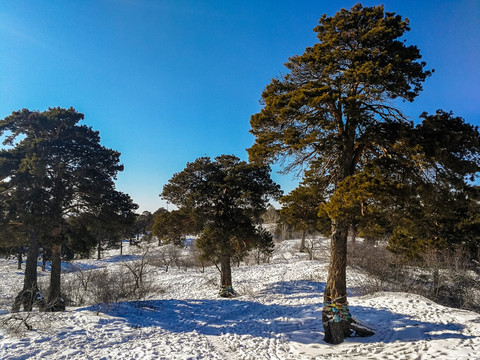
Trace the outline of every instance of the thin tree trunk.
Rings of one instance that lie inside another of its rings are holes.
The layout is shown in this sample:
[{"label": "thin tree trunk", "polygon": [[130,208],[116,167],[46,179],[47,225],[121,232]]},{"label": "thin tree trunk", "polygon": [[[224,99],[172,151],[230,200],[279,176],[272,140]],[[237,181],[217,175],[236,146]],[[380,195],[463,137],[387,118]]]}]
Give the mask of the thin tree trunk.
[{"label": "thin tree trunk", "polygon": [[46,266],[47,258],[46,249],[43,249],[42,258],[42,272],[45,272],[46,270]]},{"label": "thin tree trunk", "polygon": [[306,236],[306,231],[304,228],[302,231],[302,236],[301,240],[300,249],[299,251],[301,252],[305,252],[306,248],[305,244]]},{"label": "thin tree trunk", "polygon": [[101,242],[102,241],[98,240],[97,253],[97,260],[100,260],[101,258]]},{"label": "thin tree trunk", "polygon": [[235,295],[232,285],[231,262],[230,255],[223,255],[221,259],[221,283],[220,296],[225,297],[230,297]]},{"label": "thin tree trunk", "polygon": [[23,304],[24,311],[31,311],[35,303],[43,300],[43,296],[39,292],[37,281],[37,264],[40,246],[37,232],[33,231],[29,236],[29,245],[28,249],[25,269],[24,282],[23,288],[15,298],[12,308],[12,312],[18,312]]},{"label": "thin tree trunk", "polygon": [[20,270],[22,269],[23,257],[23,247],[21,246],[18,247],[17,260],[17,269]]},{"label": "thin tree trunk", "polygon": [[49,292],[47,297],[47,301],[45,311],[65,311],[65,306],[64,301],[61,296],[61,244],[53,244],[52,247],[51,258],[52,256],[51,267],[51,271]]}]

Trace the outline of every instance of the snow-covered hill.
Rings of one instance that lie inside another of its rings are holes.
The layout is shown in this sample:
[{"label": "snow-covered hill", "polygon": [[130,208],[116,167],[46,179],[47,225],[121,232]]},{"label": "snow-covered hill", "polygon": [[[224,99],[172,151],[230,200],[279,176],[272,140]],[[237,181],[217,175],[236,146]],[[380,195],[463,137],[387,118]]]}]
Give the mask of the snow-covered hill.
[{"label": "snow-covered hill", "polygon": [[[66,312],[53,314],[32,313],[27,320],[33,327],[33,331],[0,329],[0,359],[236,359],[480,359],[480,314],[441,306],[419,296],[405,293],[379,293],[359,297],[357,289],[364,274],[349,270],[350,307],[353,315],[377,332],[374,336],[367,338],[348,338],[345,343],[333,346],[323,342],[323,330],[321,322],[322,298],[327,272],[327,261],[307,261],[294,252],[295,242],[285,242],[271,264],[233,267],[234,287],[240,295],[232,300],[216,297],[219,274],[215,267],[206,267],[204,274],[195,268],[183,269],[172,267],[166,273],[163,269],[151,274],[160,290],[145,301],[122,302],[98,306],[69,307]],[[23,280],[22,272],[17,270],[15,260],[0,261],[0,322],[12,317],[7,311]],[[120,260],[132,261],[136,256],[120,256],[116,255],[100,261],[81,261],[76,264],[82,268],[110,268],[121,265]]]}]

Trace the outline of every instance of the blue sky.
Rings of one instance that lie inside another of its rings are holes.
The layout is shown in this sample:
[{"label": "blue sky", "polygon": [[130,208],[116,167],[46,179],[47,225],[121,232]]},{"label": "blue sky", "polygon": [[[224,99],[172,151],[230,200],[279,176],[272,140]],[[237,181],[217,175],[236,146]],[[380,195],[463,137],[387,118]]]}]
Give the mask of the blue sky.
[{"label": "blue sky", "polygon": [[[234,1],[200,0],[84,0],[44,1],[0,0],[0,119],[21,108],[42,111],[54,106],[73,107],[86,115],[84,123],[100,131],[103,144],[121,152],[125,171],[118,176],[117,188],[131,195],[143,210],[154,211],[165,204],[158,196],[168,179],[198,157],[233,153],[246,161],[246,150],[255,140],[249,133],[249,117],[261,109],[259,102],[261,92],[271,79],[285,72],[284,64],[290,56],[303,53],[305,47],[313,45],[316,40],[313,30],[322,14],[332,15],[341,8],[351,8],[357,1],[313,0],[309,1],[255,0]],[[411,31],[406,35],[407,43],[418,45],[428,68],[435,68],[435,73],[425,83],[423,92],[413,104],[401,104],[405,112],[415,120],[423,110],[431,113],[440,108],[461,116],[471,123],[480,125],[480,0],[440,0],[434,1],[386,0],[382,2],[364,1],[363,6],[384,4],[387,11],[392,11],[410,19]],[[287,193],[298,183],[293,175],[280,176],[274,172],[273,177]]]}]

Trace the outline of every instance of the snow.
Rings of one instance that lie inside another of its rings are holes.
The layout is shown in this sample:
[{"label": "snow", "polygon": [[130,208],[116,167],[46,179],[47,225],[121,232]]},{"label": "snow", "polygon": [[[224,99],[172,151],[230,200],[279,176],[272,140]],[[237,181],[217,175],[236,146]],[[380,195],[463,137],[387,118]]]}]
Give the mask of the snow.
[{"label": "snow", "polygon": [[[162,269],[150,274],[162,290],[143,301],[134,301],[67,308],[67,312],[51,314],[34,312],[30,314],[20,313],[16,316],[29,316],[27,322],[33,326],[32,330],[9,331],[4,325],[0,330],[0,359],[139,359],[400,359],[480,359],[480,314],[441,306],[421,296],[404,293],[377,293],[360,297],[357,290],[365,274],[348,270],[349,304],[353,315],[376,332],[374,336],[366,338],[351,337],[339,345],[326,344],[323,340],[323,328],[321,323],[322,297],[327,274],[328,260],[310,261],[294,251],[299,242],[289,241],[283,243],[270,264],[233,266],[234,287],[240,296],[231,299],[217,298],[219,274],[215,267],[206,267],[204,274],[195,268],[181,269],[170,266],[167,272]],[[8,311],[15,295],[22,285],[23,272],[16,269],[16,261],[1,259],[0,264],[0,323],[13,316]],[[127,247],[123,256],[114,253],[102,260],[83,260],[64,265],[64,277],[72,276],[76,271],[92,269],[109,269],[140,257]],[[47,279],[49,274],[39,271],[40,277]]]}]

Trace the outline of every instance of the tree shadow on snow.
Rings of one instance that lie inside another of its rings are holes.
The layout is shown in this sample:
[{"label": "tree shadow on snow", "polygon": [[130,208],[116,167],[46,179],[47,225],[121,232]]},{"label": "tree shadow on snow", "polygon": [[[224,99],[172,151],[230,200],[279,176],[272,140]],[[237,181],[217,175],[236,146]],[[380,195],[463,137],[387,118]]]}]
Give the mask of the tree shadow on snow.
[{"label": "tree shadow on snow", "polygon": [[[315,312],[314,316],[318,318],[321,314],[321,305],[314,307],[310,305],[306,306],[267,305],[251,301],[243,301],[235,299],[222,299],[180,300],[170,299],[168,300],[138,301],[117,303],[108,305],[97,305],[79,310],[87,310],[100,312],[123,319],[131,326],[136,328],[149,327],[158,327],[171,332],[197,332],[204,335],[219,335],[227,333],[265,337],[272,337],[272,335],[286,333],[291,328],[301,328],[300,320],[304,317],[304,311]],[[321,322],[317,327],[317,331],[321,331]]]},{"label": "tree shadow on snow", "polygon": [[[392,343],[397,341],[404,342],[409,342],[421,340],[468,339],[472,339],[476,337],[462,334],[462,330],[466,327],[460,323],[452,323],[420,321],[414,314],[411,315],[399,314],[383,308],[377,308],[357,306],[350,306],[350,310],[354,317],[359,319],[369,327],[373,329],[377,333],[369,338],[364,338],[358,341],[365,342],[375,342]],[[452,313],[456,310],[452,308]]]},{"label": "tree shadow on snow", "polygon": [[[306,280],[292,280],[288,281],[280,281],[272,284],[264,290],[263,289],[262,294],[277,294],[289,297],[290,299],[295,298],[299,299],[310,298],[317,298],[322,301],[326,285],[326,282],[318,282]],[[362,295],[362,290],[359,286],[354,288],[348,288],[347,293],[348,297],[358,296]]]},{"label": "tree shadow on snow", "polygon": [[[323,326],[321,322],[322,303],[295,305],[264,304],[253,301],[244,301],[237,299],[224,299],[181,300],[170,299],[166,300],[140,301],[116,303],[108,305],[98,305],[77,310],[101,312],[124,320],[127,326],[135,328],[158,327],[170,332],[178,333],[185,332],[196,332],[203,335],[220,335],[226,333],[268,338],[279,337],[305,344],[316,344],[323,343]],[[373,343],[378,342],[389,343],[397,341],[406,342],[422,340],[455,339],[465,339],[474,338],[460,333],[464,327],[460,324],[449,324],[419,321],[413,317],[395,313],[385,309],[355,306],[350,306],[352,314],[376,332],[374,336],[366,338],[348,338],[347,342]],[[311,287],[317,290],[323,286],[318,283],[297,283],[294,288],[284,285],[279,286],[283,295],[295,293],[295,289],[304,291]]]},{"label": "tree shadow on snow", "polygon": [[317,282],[305,280],[292,280],[290,281],[280,281],[272,284],[264,290],[263,289],[262,294],[276,294],[286,296],[290,298],[319,298],[319,300],[323,300],[323,294],[325,290],[326,282]]}]

